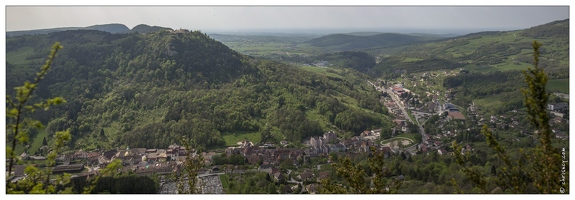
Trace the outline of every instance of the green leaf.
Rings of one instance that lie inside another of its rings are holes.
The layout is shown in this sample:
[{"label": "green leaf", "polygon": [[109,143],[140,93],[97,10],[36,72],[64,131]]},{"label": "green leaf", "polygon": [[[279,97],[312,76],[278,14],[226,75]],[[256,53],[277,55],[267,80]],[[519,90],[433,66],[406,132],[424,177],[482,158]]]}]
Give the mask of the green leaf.
[{"label": "green leaf", "polygon": [[8,157],[13,154],[11,153],[13,152],[11,147],[7,145],[6,150],[6,156]]},{"label": "green leaf", "polygon": [[18,114],[18,110],[15,108],[13,108],[8,111],[7,112],[7,116],[11,117],[13,116],[17,116]]},{"label": "green leaf", "polygon": [[38,168],[33,165],[30,165],[26,166],[26,167],[24,171],[24,173],[28,174],[28,175],[37,173],[39,170]]},{"label": "green leaf", "polygon": [[23,131],[20,131],[17,136],[16,138],[19,143],[24,143],[29,141],[29,138],[27,133]]},{"label": "green leaf", "polygon": [[38,129],[39,129],[43,128],[43,124],[38,120],[32,120],[28,123],[30,123],[30,125]]}]

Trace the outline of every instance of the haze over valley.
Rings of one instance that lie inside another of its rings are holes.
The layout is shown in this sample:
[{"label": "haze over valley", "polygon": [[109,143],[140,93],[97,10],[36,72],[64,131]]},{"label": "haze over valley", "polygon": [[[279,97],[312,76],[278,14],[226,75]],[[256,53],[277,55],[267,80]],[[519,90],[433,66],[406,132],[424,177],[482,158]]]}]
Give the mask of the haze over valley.
[{"label": "haze over valley", "polygon": [[[57,185],[57,190],[40,190],[49,193],[123,193],[296,194],[360,193],[444,194],[463,193],[569,193],[569,188],[554,182],[553,188],[540,187],[541,183],[567,175],[561,171],[561,162],[569,159],[569,22],[567,6],[497,7],[388,7],[384,6],[332,7],[124,7],[81,7],[76,10],[59,7],[8,6],[6,40],[6,146],[11,154],[6,157],[7,192],[33,193],[37,180],[72,180],[68,182],[49,181],[43,184]],[[56,41],[63,47],[55,55],[47,73],[38,73]],[[58,14],[41,14],[55,11],[85,12],[79,19],[64,19]],[[32,12],[29,21],[23,21],[22,12]],[[21,86],[39,76],[38,84]],[[547,76],[547,82],[527,77]],[[96,20],[103,9],[110,15]],[[157,19],[146,16],[153,10]],[[536,67],[544,72],[528,72]],[[545,165],[538,164],[537,160],[547,160]],[[27,165],[39,170],[31,173]],[[130,11],[139,18],[125,15]]]}]

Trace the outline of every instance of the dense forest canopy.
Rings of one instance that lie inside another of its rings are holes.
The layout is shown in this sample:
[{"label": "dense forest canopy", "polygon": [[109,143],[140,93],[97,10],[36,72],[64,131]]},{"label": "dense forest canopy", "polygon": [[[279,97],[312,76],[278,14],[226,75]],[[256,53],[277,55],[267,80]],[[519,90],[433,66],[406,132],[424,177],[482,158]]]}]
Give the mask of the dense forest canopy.
[{"label": "dense forest canopy", "polygon": [[[111,34],[107,32],[92,30],[70,30],[40,35],[12,37],[7,40],[8,51],[23,56],[7,60],[9,88],[31,76],[45,52],[46,46],[59,40],[64,47],[54,64],[53,70],[38,91],[37,99],[53,96],[63,96],[68,102],[65,106],[39,113],[37,117],[47,125],[48,135],[60,129],[70,129],[77,147],[101,148],[127,145],[135,147],[158,148],[174,143],[180,135],[187,135],[209,147],[224,146],[222,134],[245,131],[258,132],[266,124],[288,141],[297,142],[332,129],[341,129],[355,135],[365,129],[387,127],[390,121],[380,103],[378,94],[367,86],[366,76],[352,69],[343,71],[340,78],[308,73],[296,67],[275,62],[254,59],[240,54],[198,31],[162,31],[145,34]],[[356,101],[358,106],[351,104],[349,99]]]}]

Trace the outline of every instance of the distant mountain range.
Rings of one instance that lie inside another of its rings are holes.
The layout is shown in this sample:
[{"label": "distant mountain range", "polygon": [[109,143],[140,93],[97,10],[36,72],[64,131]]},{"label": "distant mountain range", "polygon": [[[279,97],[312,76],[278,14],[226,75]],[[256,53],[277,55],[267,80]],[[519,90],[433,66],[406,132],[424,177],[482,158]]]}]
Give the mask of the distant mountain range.
[{"label": "distant mountain range", "polygon": [[44,29],[29,30],[19,31],[7,31],[7,37],[13,37],[23,35],[32,35],[45,34],[62,31],[73,30],[96,30],[108,32],[113,34],[120,33],[144,33],[153,32],[161,30],[173,30],[170,28],[155,26],[150,26],[145,24],[141,24],[136,26],[131,29],[126,26],[127,25],[121,24],[113,23],[111,24],[94,25],[86,27],[67,27]]},{"label": "distant mountain range", "polygon": [[310,40],[306,42],[312,46],[342,51],[363,49],[375,47],[390,47],[414,44],[425,41],[443,38],[438,36],[433,37],[426,35],[412,35],[393,33],[380,33],[366,32],[364,33],[336,34],[333,34]]}]

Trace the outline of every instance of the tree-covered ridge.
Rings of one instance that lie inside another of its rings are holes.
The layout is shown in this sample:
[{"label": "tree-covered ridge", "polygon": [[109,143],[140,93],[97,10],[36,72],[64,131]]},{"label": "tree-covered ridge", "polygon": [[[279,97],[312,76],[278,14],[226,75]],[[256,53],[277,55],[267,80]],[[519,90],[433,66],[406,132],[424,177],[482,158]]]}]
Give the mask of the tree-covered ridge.
[{"label": "tree-covered ridge", "polygon": [[552,22],[523,30],[505,31],[493,31],[473,33],[462,36],[427,42],[423,44],[412,45],[400,47],[390,50],[386,48],[370,49],[369,53],[375,56],[379,63],[368,72],[371,76],[389,79],[403,78],[418,82],[427,81],[422,77],[425,72],[440,73],[448,73],[453,70],[457,70],[454,75],[445,79],[441,85],[446,89],[452,89],[455,96],[451,100],[460,105],[468,105],[476,100],[485,107],[485,102],[491,103],[495,99],[505,99],[504,104],[491,104],[492,110],[499,113],[520,108],[522,103],[516,86],[520,79],[517,75],[521,70],[525,70],[532,65],[531,42],[536,40],[542,43],[540,65],[546,72],[554,84],[550,84],[551,91],[556,92],[560,90],[565,93],[565,89],[556,86],[561,82],[568,81],[569,77],[569,36],[565,34],[569,26],[569,19]]},{"label": "tree-covered ridge", "polygon": [[[509,69],[516,70],[524,69],[514,69],[521,67],[525,68],[531,64],[530,47],[530,41],[537,40],[543,42],[546,48],[540,50],[545,56],[540,59],[544,62],[541,67],[552,68],[568,68],[568,46],[569,36],[566,34],[569,26],[569,19],[553,22],[533,27],[528,29],[512,31],[494,31],[473,33],[462,36],[427,42],[423,44],[410,45],[399,48],[390,57],[380,58],[383,62],[389,59],[397,58],[402,59],[409,58],[412,60],[418,60],[422,62],[439,58],[462,64],[461,67],[483,71],[488,70],[483,68],[490,68],[504,66],[504,68],[495,68],[490,70],[504,71]],[[369,52],[376,55],[390,50],[384,48],[374,49]],[[386,68],[400,69],[404,66],[382,66]],[[551,75],[555,72],[546,69]],[[411,62],[410,59],[403,62]],[[451,68],[446,65],[445,69]]]},{"label": "tree-covered ridge", "polygon": [[569,36],[569,19],[564,19],[566,20],[562,20],[556,21],[542,25],[532,27],[522,32],[523,37],[524,36],[533,37],[544,38],[555,37],[568,38]]},{"label": "tree-covered ridge", "polygon": [[315,47],[319,47],[343,51],[350,50],[355,50],[368,48],[375,47],[391,47],[412,44],[427,40],[426,38],[415,36],[393,33],[382,33],[380,34],[362,36],[343,34],[334,34],[325,36],[318,38],[313,39],[306,42]]},{"label": "tree-covered ridge", "polygon": [[318,135],[330,129],[341,129],[350,133],[358,133],[362,130],[389,126],[389,118],[379,102],[379,95],[367,87],[365,76],[353,70],[343,70],[338,78],[307,72],[296,67],[269,61],[258,60],[241,55],[198,31],[162,31],[145,34],[112,34],[100,31],[84,30],[58,32],[44,35],[14,37],[7,40],[8,52],[24,56],[7,58],[8,87],[31,75],[34,55],[42,53],[41,47],[58,40],[67,47],[62,50],[53,70],[45,81],[45,86],[39,89],[37,99],[60,95],[69,101],[64,107],[39,113],[37,117],[46,124],[49,135],[56,130],[70,129],[75,147],[102,148],[126,145],[137,147],[155,148],[164,147],[175,142],[182,135],[186,135],[208,147],[225,145],[222,134],[240,131],[259,132],[265,125],[289,140],[298,143],[307,137]]}]

